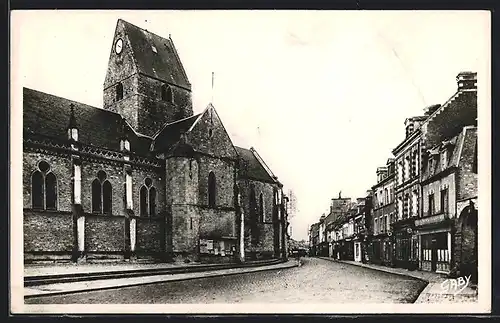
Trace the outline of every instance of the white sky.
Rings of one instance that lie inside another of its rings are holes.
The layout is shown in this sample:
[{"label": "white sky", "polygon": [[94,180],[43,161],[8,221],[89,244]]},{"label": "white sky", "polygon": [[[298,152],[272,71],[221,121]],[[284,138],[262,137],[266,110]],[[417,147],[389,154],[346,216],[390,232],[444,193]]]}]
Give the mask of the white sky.
[{"label": "white sky", "polygon": [[256,149],[287,189],[292,189],[297,197],[299,211],[292,221],[293,239],[307,239],[307,227],[328,211],[330,199],[342,191],[342,196],[361,197],[376,182],[375,167],[384,166],[394,147],[404,138],[404,118],[421,114],[426,106],[445,102],[456,90],[455,76],[462,70],[478,71],[489,50],[489,16],[487,12],[445,11],[404,12],[346,11],[25,11],[12,13],[13,74],[18,77],[18,84],[102,108],[102,88],[116,23],[120,18],[165,37],[171,34],[193,87],[194,113],[201,112],[211,100],[211,72],[215,72],[214,105],[235,145]]}]

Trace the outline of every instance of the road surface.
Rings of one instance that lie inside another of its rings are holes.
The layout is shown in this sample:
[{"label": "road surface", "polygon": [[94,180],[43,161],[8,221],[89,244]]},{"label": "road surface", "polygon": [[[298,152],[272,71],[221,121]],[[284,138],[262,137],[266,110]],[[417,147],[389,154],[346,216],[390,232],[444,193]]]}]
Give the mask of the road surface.
[{"label": "road surface", "polygon": [[302,258],[303,266],[286,269],[190,280],[126,287],[109,290],[86,292],[74,294],[42,297],[26,299],[26,304],[161,304],[184,303],[368,303],[413,303],[426,285],[423,281],[361,267],[315,258]]}]

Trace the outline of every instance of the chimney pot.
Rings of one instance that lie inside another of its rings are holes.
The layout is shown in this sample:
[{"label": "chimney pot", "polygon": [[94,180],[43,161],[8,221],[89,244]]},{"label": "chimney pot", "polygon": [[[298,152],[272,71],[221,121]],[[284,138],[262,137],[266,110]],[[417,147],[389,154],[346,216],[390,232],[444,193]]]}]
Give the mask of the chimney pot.
[{"label": "chimney pot", "polygon": [[458,86],[458,91],[469,89],[477,89],[477,72],[471,72],[467,71],[465,72],[461,72],[457,75],[456,79]]}]

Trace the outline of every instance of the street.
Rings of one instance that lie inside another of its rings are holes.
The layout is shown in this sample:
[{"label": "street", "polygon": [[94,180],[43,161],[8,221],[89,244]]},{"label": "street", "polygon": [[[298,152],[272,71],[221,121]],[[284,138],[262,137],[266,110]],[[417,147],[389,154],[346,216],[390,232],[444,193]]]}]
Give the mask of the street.
[{"label": "street", "polygon": [[116,289],[55,296],[48,296],[26,299],[26,304],[159,304],[186,303],[297,303],[413,303],[426,284],[422,281],[351,265],[314,258],[302,258],[302,266],[288,269],[215,277],[128,287]]}]

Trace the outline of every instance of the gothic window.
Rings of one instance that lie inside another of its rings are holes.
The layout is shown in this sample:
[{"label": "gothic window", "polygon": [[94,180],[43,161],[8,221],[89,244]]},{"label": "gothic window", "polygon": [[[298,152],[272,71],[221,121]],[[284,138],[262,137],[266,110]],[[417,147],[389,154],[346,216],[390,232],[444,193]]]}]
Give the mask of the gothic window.
[{"label": "gothic window", "polygon": [[56,195],[57,187],[56,178],[54,174],[52,173],[48,173],[45,178],[46,196],[46,208],[48,209],[55,210],[56,206],[57,194]]},{"label": "gothic window", "polygon": [[46,161],[41,161],[38,165],[38,169],[33,172],[31,179],[32,204],[32,208],[37,209],[57,210],[57,181],[55,176],[50,170],[50,166]]},{"label": "gothic window", "polygon": [[109,181],[105,181],[103,184],[103,213],[107,214],[111,214],[112,212],[112,190],[111,185]]},{"label": "gothic window", "polygon": [[140,216],[156,216],[156,189],[152,185],[152,178],[146,178],[140,190]]},{"label": "gothic window", "polygon": [[264,222],[265,218],[264,217],[264,203],[263,194],[261,193],[259,197],[259,214],[260,222]]},{"label": "gothic window", "polygon": [[123,86],[121,82],[119,82],[116,86],[116,101],[118,101],[122,99],[123,99]]},{"label": "gothic window", "polygon": [[102,208],[101,207],[101,198],[102,192],[101,194],[102,189],[100,181],[96,178],[92,183],[92,212],[95,213],[101,213]]},{"label": "gothic window", "polygon": [[146,216],[148,211],[147,204],[148,196],[147,198],[148,192],[148,191],[146,187],[144,186],[142,186],[140,190],[140,215],[142,216]]},{"label": "gothic window", "polygon": [[41,172],[37,170],[32,175],[32,207],[38,209],[44,209],[44,181],[43,176]]},{"label": "gothic window", "polygon": [[151,187],[149,193],[149,212],[150,216],[154,216],[156,212],[155,213],[156,207],[156,191],[154,187]]},{"label": "gothic window", "polygon": [[210,172],[208,178],[208,203],[209,207],[215,207],[216,205],[216,181],[215,174],[212,172]]},{"label": "gothic window", "polygon": [[173,95],[172,90],[170,86],[166,84],[163,84],[161,88],[161,97],[162,101],[165,101],[171,103],[173,102]]},{"label": "gothic window", "polygon": [[92,183],[92,212],[100,214],[112,214],[112,188],[111,183],[107,180],[107,176],[105,172],[101,170],[97,173],[97,177]]}]

